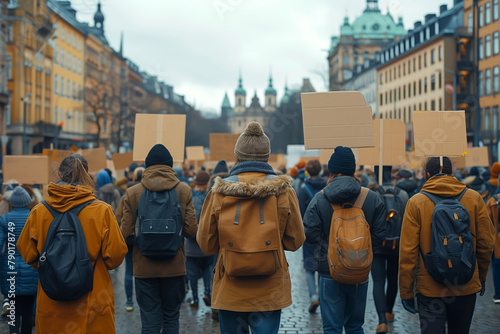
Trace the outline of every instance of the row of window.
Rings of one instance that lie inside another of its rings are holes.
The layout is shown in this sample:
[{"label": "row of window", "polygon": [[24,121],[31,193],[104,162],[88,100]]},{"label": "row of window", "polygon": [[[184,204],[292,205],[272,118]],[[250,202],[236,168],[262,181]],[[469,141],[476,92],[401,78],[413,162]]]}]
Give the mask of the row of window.
[{"label": "row of window", "polygon": [[[483,130],[498,132],[499,120],[499,106],[493,106],[492,108],[490,107],[478,110],[480,114],[484,114],[483,120],[482,129]],[[492,122],[490,121],[493,120]]]},{"label": "row of window", "polygon": [[[484,44],[483,42],[483,38],[479,38],[478,42],[479,46],[479,59],[482,60],[482,59],[491,57],[492,53],[494,55],[498,55],[500,51],[500,38],[498,30],[491,35],[489,34],[484,37]],[[493,37],[493,42],[492,39],[492,35]]]},{"label": "row of window", "polygon": [[[492,5],[490,1],[486,2],[484,5],[484,9],[482,5],[478,8],[478,23],[479,27],[482,27],[488,25],[493,21],[497,21],[499,18],[499,0],[493,0],[493,13],[491,9]],[[472,27],[472,11],[468,15],[468,23],[469,27]]]},{"label": "row of window", "polygon": [[[78,48],[78,51],[82,51],[82,40],[76,36],[76,34],[71,35],[71,32],[68,30],[66,33],[65,27],[61,25],[60,36],[62,41],[65,41],[74,48]],[[54,36],[55,38],[59,37],[59,32],[58,25],[57,21],[54,25],[55,31]]]},{"label": "row of window", "polygon": [[[403,85],[403,86],[396,89],[385,92],[385,95],[382,93],[379,94],[379,106],[387,105],[393,102],[404,100],[408,97],[409,98],[414,97],[427,93],[428,89],[428,79],[426,76],[423,80],[421,79],[418,80],[418,87],[417,85],[417,81]],[[442,74],[440,71],[436,80],[436,75],[430,75],[430,91],[434,91],[442,88]]]},{"label": "row of window", "polygon": [[[393,110],[388,111],[379,113],[379,118],[381,119],[385,118],[386,119],[400,119],[407,123],[412,123],[412,116],[411,118],[412,111],[412,107],[411,105],[407,107],[399,108],[397,112]],[[436,107],[436,100],[431,100],[429,105],[431,109],[427,109],[428,105],[427,101],[418,104],[418,110],[417,108],[417,104],[413,104],[413,111],[420,110],[442,110],[442,98],[438,98],[438,104]],[[438,107],[438,109],[435,108]]]},{"label": "row of window", "polygon": [[439,22],[437,21],[432,25],[428,25],[425,29],[421,29],[420,32],[416,32],[395,44],[384,51],[381,55],[381,62],[385,63],[403,54],[408,51],[412,50],[415,46],[425,42],[431,39],[435,35],[439,34]]},{"label": "row of window", "polygon": [[[344,50],[343,57],[343,66],[350,66],[350,58],[349,51],[346,47]],[[363,54],[363,65],[365,68],[369,67],[370,59],[372,59],[370,53],[366,50]],[[355,67],[360,64],[359,55],[356,51],[354,51],[353,56],[353,63],[354,67]],[[374,53],[374,58],[376,61],[380,61],[380,51],[379,53],[378,51]],[[338,63],[338,58],[337,61]]]},{"label": "row of window", "polygon": [[[409,60],[401,65],[395,66],[392,68],[385,70],[384,74],[385,76],[385,82],[382,72],[379,76],[379,83],[381,86],[384,82],[386,83],[406,75],[406,73],[411,74],[412,72],[412,62],[413,64],[413,72],[417,72],[417,59],[418,61],[418,70],[421,70],[422,66],[422,58],[423,60],[423,67],[426,68],[427,66],[427,52],[422,55],[413,58],[413,60]],[[438,61],[442,61],[443,57],[442,52],[442,46],[438,46],[438,57],[436,61],[436,49],[435,48],[430,51],[430,65],[434,64]],[[405,65],[408,64],[408,66]]]},{"label": "row of window", "polygon": [[[80,100],[80,102],[83,98],[83,93],[82,88],[80,84],[79,83],[77,87],[75,82],[71,83],[69,79],[65,81],[64,77],[60,77],[60,87],[59,84],[59,79],[57,73],[54,77],[54,93],[55,95],[59,95],[59,93],[61,97],[73,98],[75,100]],[[65,91],[65,87],[66,89],[66,94]]]},{"label": "row of window", "polygon": [[479,83],[479,97],[486,96],[490,96],[493,92],[493,96],[499,93],[500,88],[499,71],[500,73],[499,65],[492,68],[494,69],[488,68],[483,71],[479,71],[478,79]]},{"label": "row of window", "polygon": [[54,63],[57,65],[61,64],[59,65],[63,68],[67,68],[69,71],[73,71],[73,73],[80,75],[82,74],[82,60],[80,59],[77,60],[76,56],[71,57],[71,55],[68,51],[65,58],[65,51],[62,47],[59,54],[59,51],[57,47],[57,45],[54,49]]},{"label": "row of window", "polygon": [[75,132],[82,133],[84,125],[83,126],[84,118],[82,111],[75,111],[71,112],[69,109],[65,111],[63,108],[58,109],[58,107],[55,107],[54,112],[54,124],[57,125],[60,121],[64,122],[63,125],[64,130],[70,132]]}]

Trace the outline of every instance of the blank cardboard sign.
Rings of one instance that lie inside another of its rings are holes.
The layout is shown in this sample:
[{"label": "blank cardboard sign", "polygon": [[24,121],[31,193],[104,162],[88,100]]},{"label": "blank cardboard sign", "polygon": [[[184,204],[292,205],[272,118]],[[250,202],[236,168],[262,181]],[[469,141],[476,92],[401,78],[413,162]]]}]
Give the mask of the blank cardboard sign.
[{"label": "blank cardboard sign", "polygon": [[236,160],[234,153],[234,149],[238,138],[239,138],[239,134],[210,133],[210,161],[217,161],[224,160],[227,162],[235,162]]},{"label": "blank cardboard sign", "polygon": [[468,149],[468,153],[465,158],[465,166],[468,167],[490,167],[489,160],[488,147],[472,147]]},{"label": "blank cardboard sign", "polygon": [[8,155],[3,157],[3,170],[4,184],[22,183],[25,184],[49,184],[49,158],[46,156],[38,156],[20,155],[14,156]]},{"label": "blank cardboard sign", "polygon": [[186,156],[187,160],[192,161],[205,161],[206,157],[205,158],[204,147],[202,146],[189,146],[191,147],[186,147]]},{"label": "blank cardboard sign", "polygon": [[415,156],[463,156],[467,150],[465,111],[413,111],[413,118],[415,149]]},{"label": "blank cardboard sign", "polygon": [[335,92],[309,93],[301,93],[304,134],[305,149],[331,149],[339,146],[345,146],[353,148],[374,146],[372,119],[372,111],[370,106],[366,104],[365,100],[362,94],[358,92],[351,92],[337,91]]},{"label": "blank cardboard sign", "polygon": [[186,132],[186,115],[175,115],[141,114],[137,114],[135,124],[133,159],[135,161],[145,161],[146,156],[154,145],[159,144],[163,144],[170,152],[175,162],[184,163],[185,130]]},{"label": "blank cardboard sign", "polygon": [[116,154],[112,154],[111,157],[114,164],[114,166],[117,171],[120,170],[126,170],[130,165],[133,161],[133,152],[125,152],[127,153]]},{"label": "blank cardboard sign", "polygon": [[83,150],[79,153],[84,157],[85,157],[88,163],[89,173],[97,173],[102,170],[108,168],[107,162],[106,151],[107,150],[103,147],[100,148]]},{"label": "blank cardboard sign", "polygon": [[[373,128],[375,148],[359,148],[359,165],[379,165],[380,151],[380,141],[382,140],[383,144],[382,151],[382,164],[388,166],[395,165],[399,165],[403,157],[405,157],[405,141],[406,137],[405,132],[405,125],[402,120],[394,119],[387,119],[383,120],[379,119],[375,119],[373,122]],[[381,126],[383,130],[381,135]]]}]

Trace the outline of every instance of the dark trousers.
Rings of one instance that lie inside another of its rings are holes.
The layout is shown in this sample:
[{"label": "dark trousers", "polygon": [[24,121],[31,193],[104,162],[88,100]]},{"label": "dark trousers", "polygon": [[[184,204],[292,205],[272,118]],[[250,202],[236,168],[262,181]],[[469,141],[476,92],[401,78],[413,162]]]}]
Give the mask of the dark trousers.
[{"label": "dark trousers", "polygon": [[445,334],[445,324],[448,323],[448,333],[453,334],[468,334],[472,320],[476,299],[476,294],[462,296],[443,298],[436,298],[428,297],[418,294],[417,297],[420,320],[421,334]]},{"label": "dark trousers", "polygon": [[219,310],[219,318],[220,334],[250,334],[249,327],[252,331],[252,334],[277,334],[280,326],[281,310],[265,312],[236,312],[224,310]]},{"label": "dark trousers", "polygon": [[31,334],[33,327],[33,312],[34,308],[33,306],[37,295],[26,295],[24,296],[18,295],[14,298],[10,299],[10,301],[13,301],[15,306],[15,317],[14,326],[10,325],[12,324],[10,317],[9,320],[9,325],[10,333]]},{"label": "dark trousers", "polygon": [[[398,291],[398,279],[399,257],[391,255],[386,255],[374,254],[371,272],[373,280],[373,295],[376,308],[379,318],[379,323],[386,323],[385,313],[391,313],[393,309]],[[386,279],[387,281],[387,289],[386,286]]]},{"label": "dark trousers", "polygon": [[161,330],[163,334],[175,334],[179,333],[179,314],[181,304],[185,296],[185,292],[184,275],[179,277],[157,278],[135,278],[136,296],[137,302],[140,308],[142,325],[142,334],[159,334]]},{"label": "dark trousers", "polygon": [[198,282],[199,278],[203,278],[205,291],[204,292],[205,296],[211,298],[212,276],[212,270],[213,256],[199,257],[192,257],[186,256],[186,264],[187,278],[189,281],[193,296],[193,300],[198,300]]},{"label": "dark trousers", "polygon": [[125,289],[127,300],[128,301],[132,301],[133,299],[133,247],[132,245],[128,245],[128,253],[126,254],[125,261]]},{"label": "dark trousers", "polygon": [[500,259],[498,259],[493,256],[492,261],[492,269],[494,288],[494,298],[496,299],[500,299]]}]

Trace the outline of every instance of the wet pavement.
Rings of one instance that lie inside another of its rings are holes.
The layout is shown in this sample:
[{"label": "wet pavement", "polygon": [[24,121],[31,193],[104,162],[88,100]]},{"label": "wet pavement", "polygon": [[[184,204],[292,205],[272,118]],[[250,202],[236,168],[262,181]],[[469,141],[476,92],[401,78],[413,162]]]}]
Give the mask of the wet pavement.
[{"label": "wet pavement", "polygon": [[[302,250],[293,253],[287,252],[292,280],[292,290],[293,306],[283,310],[281,324],[280,334],[291,333],[322,333],[320,309],[317,310],[317,314],[310,315],[308,311],[309,299],[302,262]],[[500,305],[494,305],[492,301],[493,289],[490,269],[485,297],[477,297],[477,303],[473,322],[470,333],[475,334],[500,333]],[[124,265],[110,273],[115,287],[116,317],[117,334],[138,334],[141,330],[140,312],[136,303],[135,310],[131,312],[125,312],[124,305],[126,300],[123,283],[124,271]],[[190,292],[187,293],[186,302],[182,304],[180,319],[180,333],[190,334],[207,333],[219,333],[218,322],[211,319],[211,309],[201,302],[198,310],[194,311],[189,307]],[[409,334],[419,333],[419,327],[418,316],[412,315],[404,310],[398,297],[395,309],[395,322],[389,325],[389,333]],[[377,317],[372,295],[370,283],[364,329],[366,333],[374,333],[377,325]],[[0,321],[0,333],[8,333],[7,321]],[[201,279],[199,291],[203,291]]]}]

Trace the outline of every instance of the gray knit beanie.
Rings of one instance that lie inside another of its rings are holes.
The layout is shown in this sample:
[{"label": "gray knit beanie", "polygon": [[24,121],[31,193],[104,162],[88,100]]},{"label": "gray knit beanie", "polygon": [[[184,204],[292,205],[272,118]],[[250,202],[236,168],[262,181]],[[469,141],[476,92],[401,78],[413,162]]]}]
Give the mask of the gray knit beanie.
[{"label": "gray knit beanie", "polygon": [[269,138],[265,135],[261,126],[258,122],[250,122],[247,126],[245,130],[240,136],[237,141],[234,152],[237,161],[255,161],[268,162],[271,151]]},{"label": "gray knit beanie", "polygon": [[10,203],[12,207],[18,208],[22,208],[26,207],[30,204],[31,204],[32,200],[28,193],[25,189],[20,186],[17,186],[12,193],[10,200]]}]

